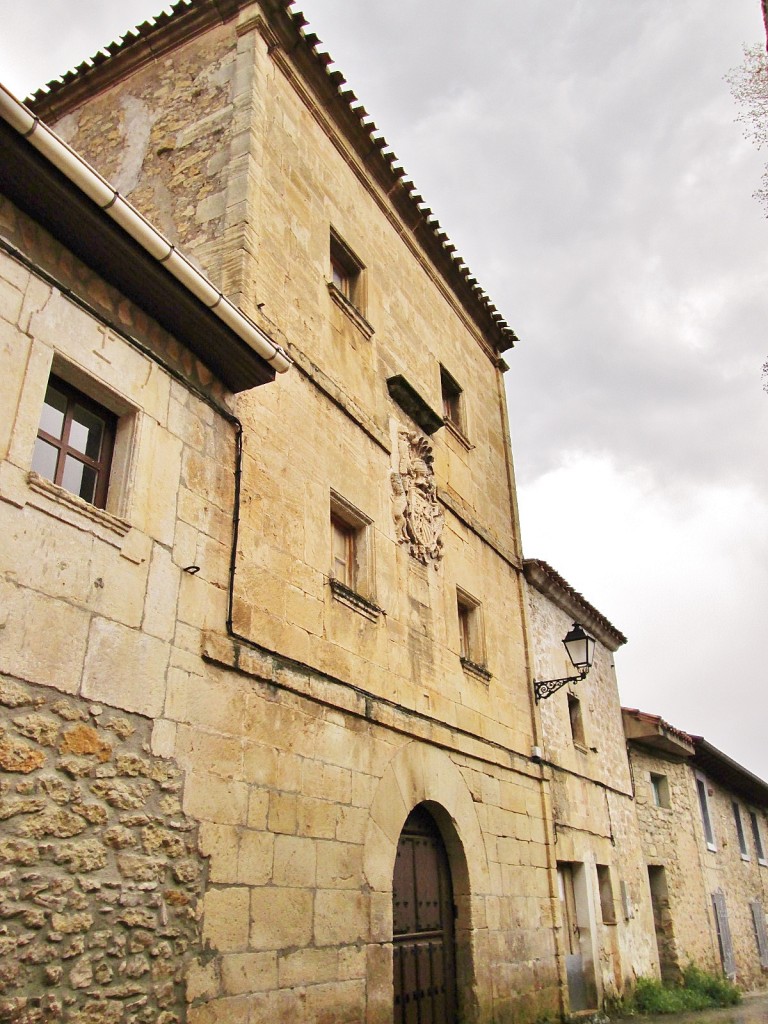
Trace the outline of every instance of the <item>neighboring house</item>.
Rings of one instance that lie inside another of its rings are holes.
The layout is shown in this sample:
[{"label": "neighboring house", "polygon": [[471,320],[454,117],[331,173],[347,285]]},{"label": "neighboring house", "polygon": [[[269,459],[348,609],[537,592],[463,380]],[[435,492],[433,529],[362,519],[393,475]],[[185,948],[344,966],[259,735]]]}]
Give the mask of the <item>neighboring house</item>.
[{"label": "neighboring house", "polygon": [[178,254],[173,254],[159,234],[0,86],[0,719],[2,930],[0,938],[0,1003],[4,1020],[121,1021],[130,1006],[134,1020],[172,1021],[185,1006],[184,972],[201,950],[200,906],[205,886],[205,862],[199,848],[197,806],[214,795],[186,788],[179,761],[165,759],[174,749],[200,744],[182,724],[159,722],[168,703],[193,696],[182,687],[202,629],[225,621],[238,461],[238,423],[232,412],[234,392],[273,380],[275,369],[288,369],[287,358]]},{"label": "neighboring house", "polygon": [[584,680],[567,683],[538,703],[541,725],[541,743],[553,835],[551,850],[557,873],[559,908],[558,932],[570,1012],[598,1008],[628,993],[638,976],[653,976],[658,969],[647,877],[634,810],[631,777],[624,738],[613,654],[627,638],[544,561],[525,559],[524,567],[528,588],[530,630],[535,680],[556,680],[575,676],[561,641],[577,621],[596,639],[594,664]]},{"label": "neighboring house", "polygon": [[622,711],[634,780],[637,815],[649,879],[662,977],[675,981],[688,963],[727,974],[745,989],[764,987],[768,978],[768,940],[766,936],[766,911],[768,907],[768,785],[700,737],[690,736],[676,729],[657,716],[632,709]]}]

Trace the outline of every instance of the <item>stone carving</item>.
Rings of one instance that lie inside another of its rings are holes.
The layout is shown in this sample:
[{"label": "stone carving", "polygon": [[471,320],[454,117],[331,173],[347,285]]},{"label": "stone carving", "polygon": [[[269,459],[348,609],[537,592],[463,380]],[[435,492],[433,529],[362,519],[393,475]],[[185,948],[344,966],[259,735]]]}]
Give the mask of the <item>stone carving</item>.
[{"label": "stone carving", "polygon": [[391,473],[392,500],[397,542],[408,546],[410,554],[426,565],[430,560],[436,563],[442,558],[444,517],[438,501],[434,476],[432,447],[426,437],[414,432],[399,430],[398,436],[397,469]]}]

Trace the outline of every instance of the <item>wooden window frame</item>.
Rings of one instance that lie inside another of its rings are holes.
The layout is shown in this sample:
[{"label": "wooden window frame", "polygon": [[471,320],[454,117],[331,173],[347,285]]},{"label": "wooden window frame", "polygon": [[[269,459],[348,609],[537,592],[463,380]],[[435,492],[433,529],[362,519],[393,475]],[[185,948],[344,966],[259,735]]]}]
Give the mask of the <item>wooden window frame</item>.
[{"label": "wooden window frame", "polygon": [[[79,494],[66,487],[63,481],[68,456],[88,467],[97,475],[92,500],[80,498],[99,509],[106,509],[110,473],[115,440],[117,434],[118,416],[54,373],[50,373],[46,388],[46,398],[50,387],[64,396],[66,403],[61,433],[58,438],[44,430],[42,424],[38,426],[36,437],[57,450],[56,467],[51,483],[81,498]],[[98,458],[91,457],[70,444],[74,411],[77,406],[101,420],[103,427]],[[33,461],[33,469],[43,476],[35,467]]]},{"label": "wooden window frame", "polygon": [[486,664],[486,653],[482,611],[482,607],[479,601],[461,588],[457,587],[456,594],[457,618],[460,662],[463,668],[487,682],[491,677]]},{"label": "wooden window frame", "polygon": [[[373,621],[382,613],[382,609],[376,604],[374,590],[374,558],[372,534],[372,520],[335,491],[331,491],[329,525],[331,569],[329,575],[329,581],[334,597]],[[346,547],[343,562],[346,570],[342,579],[336,571],[336,551],[339,538]]]},{"label": "wooden window frame", "polygon": [[365,313],[366,297],[365,266],[335,230],[331,227],[329,248],[330,260],[330,273],[329,286],[349,303],[360,315]]}]

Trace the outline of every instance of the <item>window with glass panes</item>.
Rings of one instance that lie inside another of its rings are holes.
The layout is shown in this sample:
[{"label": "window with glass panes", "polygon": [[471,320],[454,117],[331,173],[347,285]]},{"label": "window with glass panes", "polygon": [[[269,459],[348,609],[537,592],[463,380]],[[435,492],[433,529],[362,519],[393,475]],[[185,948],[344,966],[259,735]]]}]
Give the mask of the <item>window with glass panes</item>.
[{"label": "window with glass panes", "polygon": [[49,380],[41,415],[31,468],[40,475],[97,507],[104,508],[106,503],[108,480],[117,419],[113,414],[61,379],[52,375]]}]

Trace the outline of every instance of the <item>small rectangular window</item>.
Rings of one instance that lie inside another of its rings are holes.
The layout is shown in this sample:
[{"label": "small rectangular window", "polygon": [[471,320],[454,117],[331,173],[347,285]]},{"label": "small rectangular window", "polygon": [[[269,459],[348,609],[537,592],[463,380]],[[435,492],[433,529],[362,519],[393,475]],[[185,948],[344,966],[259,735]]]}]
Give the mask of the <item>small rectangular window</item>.
[{"label": "small rectangular window", "polygon": [[707,848],[714,851],[716,847],[712,825],[708,801],[707,784],[705,777],[697,774],[696,779],[696,785],[705,837]]},{"label": "small rectangular window", "polygon": [[330,553],[331,557],[330,580],[335,596],[342,598],[348,604],[354,595],[353,607],[369,617],[376,617],[381,610],[374,602],[373,548],[370,528],[372,521],[336,492],[330,492]]},{"label": "small rectangular window", "polygon": [[568,708],[573,744],[582,748],[586,748],[586,742],[582,712],[580,699],[571,693],[568,693]]},{"label": "small rectangular window", "polygon": [[602,920],[606,924],[616,924],[616,914],[610,870],[609,866],[598,864],[596,866],[599,890]]},{"label": "small rectangular window", "polygon": [[654,805],[657,807],[666,808],[670,807],[670,799],[668,779],[665,775],[650,773],[650,778]]},{"label": "small rectangular window", "polygon": [[457,610],[459,641],[459,652],[462,665],[467,669],[481,675],[485,679],[491,679],[486,667],[486,657],[482,613],[482,609],[480,603],[461,588],[457,588]]},{"label": "small rectangular window", "polygon": [[758,819],[756,812],[749,812],[750,820],[757,859],[760,864],[765,865],[766,861]]},{"label": "small rectangular window", "polygon": [[445,422],[463,434],[464,430],[463,401],[463,391],[456,381],[442,365],[440,369],[443,417]]},{"label": "small rectangular window", "polygon": [[116,416],[58,377],[51,375],[46,392],[34,449],[31,468],[41,476],[99,508],[105,508],[113,447],[117,423]]},{"label": "small rectangular window", "polygon": [[739,847],[742,859],[747,860],[750,858],[742,822],[739,804],[733,800],[732,806]]},{"label": "small rectangular window", "polygon": [[346,299],[360,313],[365,313],[365,294],[364,265],[340,237],[336,232],[331,229],[330,238],[330,284],[335,291]]}]

